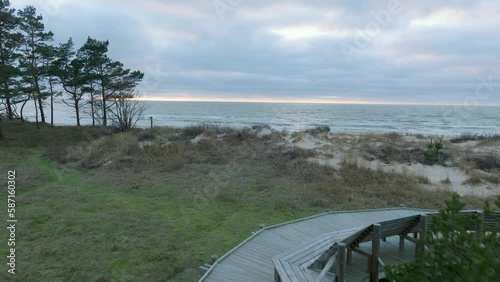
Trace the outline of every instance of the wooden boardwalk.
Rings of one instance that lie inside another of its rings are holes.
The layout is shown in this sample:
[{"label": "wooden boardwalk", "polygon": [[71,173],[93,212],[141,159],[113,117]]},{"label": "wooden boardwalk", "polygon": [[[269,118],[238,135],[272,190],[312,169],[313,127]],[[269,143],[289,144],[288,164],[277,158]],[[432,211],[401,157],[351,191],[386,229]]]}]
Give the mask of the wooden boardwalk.
[{"label": "wooden boardwalk", "polygon": [[[415,238],[408,236],[413,233],[428,237],[428,231],[432,229],[432,222],[429,218],[437,215],[436,211],[402,208],[335,212],[330,212],[262,229],[246,240],[215,262],[199,281],[236,282],[259,281],[277,282],[376,281],[384,276],[383,266],[390,264],[399,264],[413,260],[416,254],[423,251],[423,246],[415,247]],[[497,232],[500,221],[500,211],[491,214],[473,210],[459,212],[463,216],[475,216],[477,221],[468,227],[468,232]]]},{"label": "wooden boardwalk", "polygon": [[[415,215],[425,214],[432,211],[403,208],[386,209],[338,212],[331,212],[279,225],[262,229],[236,247],[218,260],[199,281],[234,282],[249,282],[253,281],[260,282],[275,282],[275,270],[273,259],[288,252],[292,252],[301,246],[323,239],[324,243],[316,255],[319,256],[323,252],[321,248],[328,249],[329,244],[341,237],[345,237],[369,225],[379,222],[392,220]],[[414,257],[414,251],[411,243],[407,243],[407,248],[403,253],[398,253],[398,241],[395,237],[381,243],[381,252],[380,256],[385,263],[402,262]],[[368,276],[367,269],[368,265],[366,257],[353,252],[352,265],[346,266],[346,281],[364,281]],[[324,281],[333,281],[331,274],[327,274]],[[360,249],[370,247],[366,242],[359,245]],[[328,240],[329,233],[332,239]]]},{"label": "wooden boardwalk", "polygon": [[[398,237],[389,237],[386,242],[381,242],[381,250],[380,257],[385,264],[399,264],[414,260],[415,256],[415,245],[411,243],[406,243],[404,251],[399,251],[399,241]],[[367,258],[357,253],[353,253],[352,261],[352,265],[346,265],[346,273],[345,280],[354,282],[369,281]],[[370,252],[371,248],[371,242],[367,242],[360,245],[360,249],[366,252]],[[382,268],[380,268],[380,278],[384,277],[384,273]],[[327,281],[334,281],[332,278]]]}]

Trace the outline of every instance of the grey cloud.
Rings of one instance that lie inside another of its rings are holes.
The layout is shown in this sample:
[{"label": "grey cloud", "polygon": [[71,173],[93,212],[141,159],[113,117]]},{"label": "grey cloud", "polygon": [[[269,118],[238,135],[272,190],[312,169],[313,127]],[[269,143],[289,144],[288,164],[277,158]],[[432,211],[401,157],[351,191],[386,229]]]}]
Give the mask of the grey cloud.
[{"label": "grey cloud", "polygon": [[[490,24],[500,17],[484,12],[498,8],[499,4],[487,0],[469,1],[402,1],[402,14],[392,15],[390,24],[382,28],[366,47],[358,49],[350,62],[345,58],[341,45],[355,46],[356,34],[365,31],[366,24],[374,20],[372,13],[387,9],[389,1],[355,1],[299,0],[257,1],[244,0],[226,11],[222,20],[214,7],[215,0],[169,1],[154,0],[136,1],[129,0],[117,5],[116,1],[76,0],[64,0],[59,12],[48,19],[46,27],[56,33],[56,42],[61,42],[72,36],[77,44],[82,44],[87,37],[111,40],[110,55],[133,69],[141,69],[147,73],[142,89],[144,95],[174,98],[178,95],[237,98],[319,98],[332,96],[365,101],[380,101],[434,103],[460,103],[467,97],[473,95],[478,83],[478,77],[493,74],[495,82],[500,80],[498,67],[500,60],[498,49],[500,42],[499,29]],[[412,21],[430,16],[444,9],[467,11],[467,18],[458,26],[446,26],[412,27]],[[297,28],[299,32],[307,33],[310,26],[317,29],[318,35],[298,38],[294,40],[287,39],[273,31]],[[489,96],[485,104],[500,104],[500,94]],[[20,0],[16,7],[24,6],[28,1]],[[225,0],[219,0],[223,3],[238,3]]]}]

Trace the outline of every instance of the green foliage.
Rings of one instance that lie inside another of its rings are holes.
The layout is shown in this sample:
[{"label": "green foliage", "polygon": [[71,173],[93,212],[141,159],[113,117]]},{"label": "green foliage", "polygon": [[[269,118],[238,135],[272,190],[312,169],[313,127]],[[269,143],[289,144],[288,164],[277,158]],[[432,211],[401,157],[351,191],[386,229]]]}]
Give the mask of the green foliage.
[{"label": "green foliage", "polygon": [[[499,228],[491,232],[477,233],[468,231],[471,227],[482,219],[476,214],[459,214],[466,205],[456,193],[450,200],[446,201],[446,208],[440,211],[438,215],[431,218],[431,233],[423,239],[419,243],[427,247],[426,251],[413,262],[396,266],[389,266],[386,270],[386,275],[390,280],[401,281],[471,281],[497,281],[500,273],[500,241],[498,237]],[[484,208],[485,215],[492,212],[488,201]],[[495,203],[500,209],[500,195]]]},{"label": "green foliage", "polygon": [[309,129],[305,131],[310,134],[327,133],[331,131],[330,127],[325,125],[320,125],[322,126],[318,126],[313,129]]},{"label": "green foliage", "polygon": [[44,54],[42,50],[46,50],[48,43],[53,40],[53,32],[45,32],[45,28],[42,15],[37,15],[36,7],[29,5],[23,9],[18,11],[18,15],[20,22],[19,26],[23,36],[23,44],[22,55],[20,59],[20,66],[22,71],[23,85],[24,91],[35,101],[35,107],[38,103],[38,109],[40,112],[41,121],[45,123],[45,118],[43,102],[49,95],[44,91],[47,86],[42,83],[42,79],[47,75],[42,59]]},{"label": "green foliage", "polygon": [[467,133],[463,133],[459,136],[456,136],[450,139],[451,144],[452,143],[459,143],[469,141],[479,141],[496,140],[500,140],[500,134],[476,134],[469,132]]},{"label": "green foliage", "polygon": [[[78,57],[86,62],[86,68],[89,77],[97,86],[96,92],[100,92],[100,107],[98,107],[101,112],[99,113],[100,121],[104,126],[108,125],[108,111],[113,111],[112,106],[108,105],[108,101],[115,99],[119,99],[125,93],[133,93],[134,88],[143,80],[144,73],[124,68],[123,63],[113,60],[107,56],[109,41],[100,41],[89,37],[85,43],[78,51]],[[120,109],[116,109],[111,115],[116,115]]]},{"label": "green foliage", "polygon": [[22,35],[18,32],[19,20],[15,14],[15,10],[10,7],[10,2],[6,0],[0,0],[0,102],[5,102],[5,113],[8,118],[11,119],[15,116],[13,104],[16,102],[16,96],[19,95],[17,88],[18,84],[16,78],[19,72],[16,62],[19,57],[19,50],[22,40]]},{"label": "green foliage", "polygon": [[425,153],[425,159],[427,163],[433,164],[442,161],[444,157],[444,151],[443,153],[444,148],[443,141],[441,140],[434,141],[431,139],[430,143],[427,144],[427,149]]},{"label": "green foliage", "polygon": [[[23,110],[28,101],[32,100],[35,104],[37,127],[39,119],[45,124],[45,108],[46,100],[50,97],[50,108],[51,124],[54,125],[54,98],[62,94],[58,90],[63,88],[69,97],[64,102],[75,109],[77,125],[80,125],[80,109],[86,105],[83,101],[90,100],[90,112],[93,124],[100,123],[106,126],[108,117],[125,116],[124,120],[131,121],[128,117],[136,115],[133,107],[122,107],[113,100],[121,99],[124,93],[134,93],[135,88],[144,76],[143,72],[127,70],[121,62],[113,60],[107,56],[109,41],[99,41],[89,37],[86,43],[75,53],[71,37],[68,42],[56,47],[49,44],[53,39],[54,33],[46,31],[42,15],[38,13],[34,6],[28,5],[22,9],[18,10],[12,8],[9,0],[0,0],[0,106],[0,114],[5,114],[10,120],[17,116],[17,104],[23,104],[20,108],[20,116],[23,121]],[[129,106],[128,101],[121,104]]]},{"label": "green foliage", "polygon": [[78,58],[74,58],[75,54],[73,41],[71,37],[67,42],[60,45],[56,52],[57,56],[57,59],[55,63],[57,69],[56,73],[60,80],[63,88],[69,97],[69,102],[63,98],[64,103],[75,109],[77,126],[80,126],[80,111],[82,106],[81,103],[86,93],[86,86],[90,79],[85,70],[86,62]]}]

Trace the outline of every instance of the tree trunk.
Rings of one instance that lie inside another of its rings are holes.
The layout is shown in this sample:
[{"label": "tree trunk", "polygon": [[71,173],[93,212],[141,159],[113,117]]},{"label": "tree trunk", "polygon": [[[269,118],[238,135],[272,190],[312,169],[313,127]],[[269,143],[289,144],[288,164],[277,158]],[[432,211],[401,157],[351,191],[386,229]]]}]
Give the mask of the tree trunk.
[{"label": "tree trunk", "polygon": [[106,102],[105,93],[104,84],[103,86],[101,82],[101,93],[103,109],[103,125],[106,126],[107,126],[107,113]]},{"label": "tree trunk", "polygon": [[43,105],[43,101],[40,96],[39,98],[38,96],[38,105],[40,113],[41,121],[43,123],[45,123],[46,122],[44,112]]},{"label": "tree trunk", "polygon": [[9,120],[13,120],[13,112],[11,102],[9,97],[6,98],[7,108],[7,115]]},{"label": "tree trunk", "polygon": [[35,117],[37,129],[40,129],[38,115],[37,99],[38,98],[34,96],[35,113]]},{"label": "tree trunk", "polygon": [[73,91],[75,92],[71,93],[73,96],[74,105],[77,122],[77,125],[79,128],[80,124],[80,114],[79,103],[80,99],[78,98],[78,94],[77,94],[78,89],[75,85],[73,88]]},{"label": "tree trunk", "polygon": [[41,121],[42,123],[46,123],[45,118],[43,107],[43,102],[39,84],[38,78],[39,77],[35,76],[35,81],[36,85],[35,85],[37,100],[38,98],[38,106],[40,111]]},{"label": "tree trunk", "polygon": [[75,112],[77,121],[77,126],[79,127],[81,126],[80,121],[80,113],[79,104],[79,100],[76,100],[75,98],[74,104],[75,108]]},{"label": "tree trunk", "polygon": [[103,125],[106,126],[107,126],[107,117],[106,98],[105,87],[104,74],[103,65],[102,62],[100,66],[100,70],[101,94],[103,110]]},{"label": "tree trunk", "polygon": [[54,125],[54,99],[52,78],[50,77],[49,77],[50,95],[51,100],[50,101],[50,107],[51,123],[52,128]]},{"label": "tree trunk", "polygon": [[25,122],[23,114],[23,111],[26,104],[31,98],[31,93],[30,96],[29,94],[27,98],[23,103],[23,104],[21,108],[20,115],[21,121],[24,123]]},{"label": "tree trunk", "polygon": [[7,110],[7,116],[9,120],[12,120],[13,118],[13,113],[11,101],[11,98],[10,98],[8,93],[9,85],[8,83],[5,83],[3,88],[4,88]]},{"label": "tree trunk", "polygon": [[[92,122],[92,126],[95,126],[95,107],[94,109],[95,103],[95,99],[93,91],[92,91],[90,96],[91,100],[91,110]],[[90,87],[93,89],[93,86]]]}]

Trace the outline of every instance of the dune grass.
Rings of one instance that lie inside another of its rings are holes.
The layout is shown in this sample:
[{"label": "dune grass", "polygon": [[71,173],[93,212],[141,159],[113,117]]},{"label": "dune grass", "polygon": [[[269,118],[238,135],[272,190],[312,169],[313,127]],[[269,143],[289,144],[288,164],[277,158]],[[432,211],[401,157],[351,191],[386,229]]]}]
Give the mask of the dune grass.
[{"label": "dune grass", "polygon": [[[450,193],[445,191],[433,192],[421,188],[419,180],[410,175],[398,175],[368,170],[347,163],[339,170],[308,162],[313,152],[296,148],[276,147],[274,143],[249,134],[228,132],[222,143],[216,137],[194,144],[180,140],[160,143],[141,149],[138,145],[140,139],[166,140],[183,133],[182,129],[156,129],[154,135],[144,136],[144,131],[114,134],[103,128],[47,127],[38,130],[31,124],[3,121],[4,140],[0,141],[0,183],[6,183],[6,170],[17,170],[18,216],[17,275],[13,279],[4,272],[0,274],[0,281],[196,281],[199,277],[197,267],[210,261],[211,254],[222,255],[257,230],[260,224],[271,225],[318,213],[328,209],[335,210],[405,206],[425,208],[439,208]],[[0,238],[7,238],[5,223],[3,219],[0,224]],[[469,198],[469,207],[477,207],[482,201]],[[1,244],[0,251],[4,259],[7,254],[6,244]],[[5,201],[1,201],[0,210],[6,211]],[[6,191],[2,188],[1,197],[5,199]]]}]

